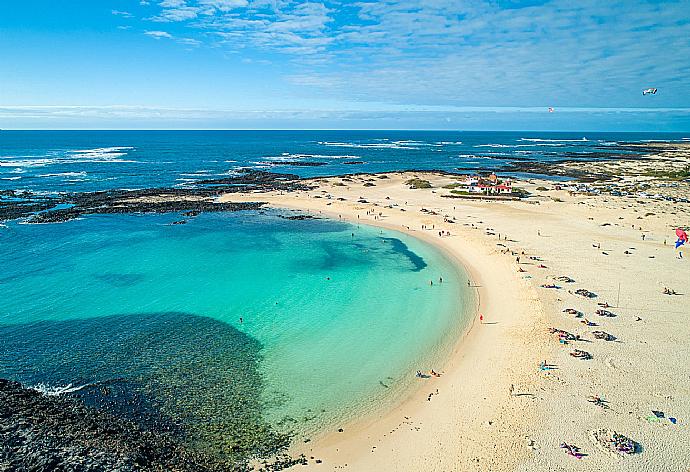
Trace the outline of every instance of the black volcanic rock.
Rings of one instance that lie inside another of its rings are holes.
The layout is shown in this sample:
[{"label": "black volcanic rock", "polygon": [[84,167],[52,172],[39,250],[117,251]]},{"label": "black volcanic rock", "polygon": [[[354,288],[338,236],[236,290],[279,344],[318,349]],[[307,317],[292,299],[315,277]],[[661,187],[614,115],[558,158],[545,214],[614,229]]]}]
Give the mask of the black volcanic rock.
[{"label": "black volcanic rock", "polygon": [[0,437],[2,441],[0,448],[0,469],[18,471],[103,471],[158,470],[199,471],[224,470],[221,466],[179,445],[171,435],[147,431],[135,424],[85,406],[75,399],[61,396],[46,396],[34,390],[25,388],[16,382],[0,379]]},{"label": "black volcanic rock", "polygon": [[28,217],[28,223],[51,223],[68,221],[89,214],[136,213],[157,213],[184,212],[183,216],[196,216],[202,212],[217,212],[255,210],[262,207],[263,203],[216,203],[215,198],[222,194],[246,191],[303,190],[310,188],[294,174],[275,173],[245,169],[240,174],[226,178],[212,179],[197,182],[196,186],[189,188],[155,188],[131,190],[112,190],[65,194],[53,196],[40,196],[25,192],[4,191],[0,199],[0,221]]}]

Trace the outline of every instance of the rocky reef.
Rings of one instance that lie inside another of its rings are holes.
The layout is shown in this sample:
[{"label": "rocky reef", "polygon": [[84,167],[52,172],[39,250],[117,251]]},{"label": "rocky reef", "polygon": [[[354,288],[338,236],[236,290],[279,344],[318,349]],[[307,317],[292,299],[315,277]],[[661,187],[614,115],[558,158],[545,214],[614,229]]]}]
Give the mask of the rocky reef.
[{"label": "rocky reef", "polygon": [[27,388],[16,382],[0,379],[0,437],[2,441],[0,448],[0,469],[20,471],[79,470],[87,471],[106,470],[114,471],[153,470],[200,471],[223,470],[221,464],[214,463],[201,455],[185,448],[169,433],[148,431],[133,422],[121,420],[107,413],[90,408],[67,396],[48,396]]},{"label": "rocky reef", "polygon": [[263,381],[258,369],[261,345],[254,339],[226,324],[206,317],[182,313],[134,313],[83,320],[46,321],[0,327],[0,377],[14,380],[0,380],[0,470],[33,471],[53,470],[116,471],[144,470],[201,471],[251,471],[250,464],[261,462],[263,470],[278,470],[304,461],[304,457],[290,457],[285,452],[290,443],[291,434],[278,432],[263,420]]},{"label": "rocky reef", "polygon": [[27,223],[52,223],[68,221],[88,214],[193,212],[191,213],[254,210],[262,208],[262,203],[218,203],[215,198],[221,194],[244,191],[294,190],[308,188],[296,175],[266,172],[253,170],[244,170],[240,174],[226,178],[200,181],[195,186],[187,188],[157,188],[130,190],[112,190],[54,195],[50,196],[40,195],[22,191],[5,191],[0,197],[0,221],[22,218],[27,218]]}]

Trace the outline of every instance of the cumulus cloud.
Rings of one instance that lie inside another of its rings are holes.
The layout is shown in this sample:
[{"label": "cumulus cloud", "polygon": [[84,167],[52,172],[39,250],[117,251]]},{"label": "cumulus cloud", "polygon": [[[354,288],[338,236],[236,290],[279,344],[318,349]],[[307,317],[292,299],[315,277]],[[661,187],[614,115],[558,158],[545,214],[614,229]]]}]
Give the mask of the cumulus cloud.
[{"label": "cumulus cloud", "polygon": [[[194,32],[193,39],[252,57],[257,53],[282,53],[301,66],[287,66],[286,76],[295,86],[309,87],[311,93],[369,101],[374,100],[410,104],[499,105],[522,106],[533,104],[563,106],[690,106],[690,47],[690,13],[687,0],[600,0],[534,0],[528,1],[454,0],[362,0],[357,2],[273,0],[160,0],[153,21],[181,23]],[[661,91],[654,97],[641,97],[641,89],[655,86]]]}]

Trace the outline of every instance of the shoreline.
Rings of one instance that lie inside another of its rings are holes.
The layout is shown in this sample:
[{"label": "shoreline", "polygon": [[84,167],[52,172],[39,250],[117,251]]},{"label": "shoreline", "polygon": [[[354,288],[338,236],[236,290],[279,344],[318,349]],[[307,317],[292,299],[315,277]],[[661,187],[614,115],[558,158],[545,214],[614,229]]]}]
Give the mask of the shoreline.
[{"label": "shoreline", "polygon": [[[508,313],[518,313],[526,324],[529,307],[526,300],[518,295],[524,288],[513,275],[514,271],[499,258],[495,258],[477,241],[460,240],[459,234],[441,237],[436,236],[437,227],[433,230],[419,230],[405,227],[400,216],[390,215],[391,219],[357,218],[356,211],[333,203],[330,208],[313,199],[285,202],[285,194],[268,198],[263,194],[227,194],[221,198],[233,202],[246,202],[259,199],[269,207],[298,211],[357,224],[363,224],[401,232],[433,246],[470,278],[475,292],[474,309],[467,326],[453,342],[449,357],[443,360],[442,377],[435,379],[427,379],[389,404],[383,411],[373,411],[344,425],[343,431],[322,432],[306,445],[295,445],[292,452],[323,461],[317,464],[309,460],[309,466],[327,470],[340,467],[374,467],[370,462],[358,463],[364,451],[371,453],[395,433],[403,430],[422,431],[422,427],[432,424],[428,406],[435,411],[447,409],[464,409],[463,416],[471,417],[473,408],[469,405],[458,405],[450,392],[469,389],[474,393],[481,392],[492,410],[506,408],[511,383],[504,379],[497,382],[503,386],[497,389],[493,382],[486,382],[479,388],[472,384],[466,386],[458,385],[466,378],[479,377],[481,373],[475,367],[487,355],[486,346],[498,341],[498,333],[480,329],[508,321]],[[491,427],[485,427],[494,415],[491,410],[475,416],[470,436],[480,436],[490,432]],[[508,355],[493,359],[493,371],[504,369],[516,371],[516,359]],[[513,461],[516,465],[524,452],[516,441],[504,437],[501,446],[513,450]],[[424,465],[399,462],[393,467],[397,470],[419,470]],[[491,267],[494,276],[498,271],[509,277],[488,278],[479,267]],[[490,460],[480,448],[474,452],[480,459]],[[514,416],[516,423],[526,423],[524,414]],[[457,463],[456,457],[449,457],[450,461],[438,471]],[[519,373],[515,382],[523,384],[526,380]],[[478,318],[480,313],[484,316],[486,325],[480,324]],[[499,302],[507,290],[512,296]],[[443,230],[452,230],[454,225],[446,225]],[[474,456],[467,466],[477,463]],[[388,463],[391,458],[384,455],[383,461]],[[415,443],[419,435],[412,435]],[[512,304],[512,312],[506,308]],[[408,213],[401,218],[408,219]],[[503,351],[510,354],[515,351]]]},{"label": "shoreline", "polygon": [[[595,187],[570,186],[534,179],[519,181],[531,196],[519,201],[477,201],[443,198],[456,176],[419,171],[310,179],[310,190],[225,194],[221,202],[263,202],[270,207],[297,210],[400,231],[450,253],[480,287],[479,293],[485,324],[474,323],[455,345],[442,377],[421,385],[389,410],[373,412],[346,425],[343,432],[327,432],[307,444],[294,446],[318,470],[474,470],[478,471],[617,470],[680,470],[690,459],[685,443],[690,442],[690,432],[679,421],[683,411],[690,411],[690,368],[682,362],[690,357],[690,350],[684,341],[690,333],[685,315],[690,311],[687,295],[669,297],[661,287],[681,288],[678,281],[690,279],[690,266],[673,251],[673,228],[687,226],[690,209],[682,197],[686,184],[626,175],[624,184],[636,194],[599,193]],[[600,440],[603,430],[625,435],[640,445],[638,452],[625,458],[610,452]],[[412,189],[404,183],[411,177],[431,181],[430,189]],[[580,461],[563,452],[562,443],[577,446],[586,456]],[[575,334],[578,340],[560,343],[553,329]],[[599,297],[588,300],[574,293],[579,288],[593,291]],[[589,360],[574,359],[573,354],[587,350]],[[648,416],[655,411],[674,419],[652,419]],[[614,315],[601,315],[599,303],[604,303]],[[541,362],[555,366],[555,370],[540,369]],[[591,402],[591,398],[604,398],[603,406]],[[437,237],[440,230],[451,231],[451,236]],[[669,197],[657,199],[653,190]],[[601,188],[615,184],[601,181]],[[421,231],[422,224],[435,230]]]}]

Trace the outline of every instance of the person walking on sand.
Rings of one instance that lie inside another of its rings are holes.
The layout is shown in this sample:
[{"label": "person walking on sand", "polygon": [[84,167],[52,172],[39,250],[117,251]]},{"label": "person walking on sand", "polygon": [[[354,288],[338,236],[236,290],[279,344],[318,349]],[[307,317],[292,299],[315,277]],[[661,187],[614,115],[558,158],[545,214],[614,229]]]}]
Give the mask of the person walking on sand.
[{"label": "person walking on sand", "polygon": [[483,314],[480,314],[480,324],[483,324],[484,323],[484,319]]}]

